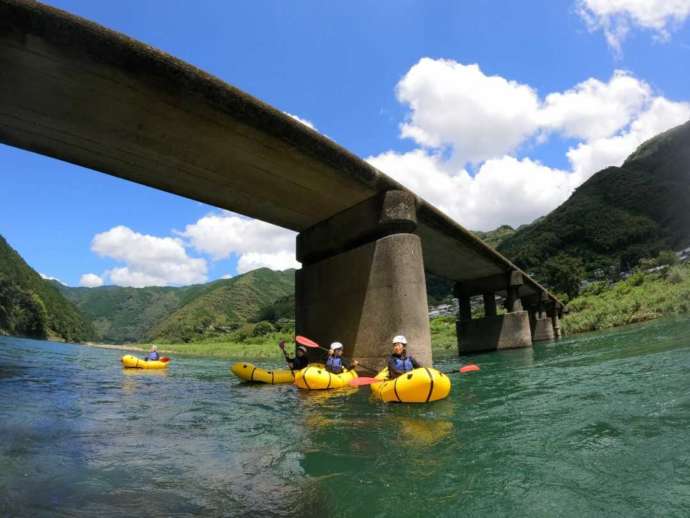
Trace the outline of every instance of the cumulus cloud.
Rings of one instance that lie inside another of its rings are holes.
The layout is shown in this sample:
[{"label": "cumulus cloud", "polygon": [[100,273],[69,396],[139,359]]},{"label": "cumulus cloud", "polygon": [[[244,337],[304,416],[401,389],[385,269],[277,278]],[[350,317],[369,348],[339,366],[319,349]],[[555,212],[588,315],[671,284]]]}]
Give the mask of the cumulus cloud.
[{"label": "cumulus cloud", "polygon": [[450,147],[459,163],[478,162],[513,150],[527,137],[535,131],[537,124],[535,117],[538,107],[538,96],[531,87],[497,76],[485,75],[476,64],[465,65],[449,60],[438,60],[423,58],[411,68],[398,84],[396,90],[399,101],[408,105],[410,109],[409,119],[401,126],[401,136],[412,139],[422,146],[433,148]]},{"label": "cumulus cloud", "polygon": [[137,287],[152,286],[182,285],[205,282],[207,278],[207,267],[206,260],[201,258],[193,258],[188,255],[181,240],[169,237],[159,237],[137,233],[125,226],[117,226],[107,231],[98,234],[92,239],[91,250],[101,256],[124,262],[126,266],[109,269],[106,274],[114,285]]},{"label": "cumulus cloud", "polygon": [[79,286],[91,288],[103,286],[104,282],[102,278],[96,274],[92,273],[87,273],[80,276]]},{"label": "cumulus cloud", "polygon": [[648,84],[623,71],[614,71],[613,77],[606,83],[594,78],[587,79],[570,90],[548,94],[538,113],[539,125],[546,130],[558,131],[565,136],[589,140],[598,138],[609,137],[629,124],[644,106],[651,96],[651,89]]},{"label": "cumulus cloud", "polygon": [[[643,141],[690,118],[690,104],[671,101],[655,94],[648,84],[623,71],[616,71],[608,81],[590,78],[565,91],[548,93],[542,100],[533,88],[496,76],[486,76],[477,65],[464,65],[450,61],[424,58],[410,69],[397,86],[398,98],[410,107],[409,117],[401,127],[401,137],[414,139],[421,148],[405,153],[390,151],[366,159],[373,165],[416,192],[467,227],[486,231],[502,224],[521,225],[547,213],[565,200],[576,187],[600,169],[610,165],[618,165]],[[556,169],[529,158],[518,159],[510,153],[529,143],[536,147],[557,136],[578,140],[566,152],[571,170]],[[477,165],[472,174],[466,168],[471,162]]]},{"label": "cumulus cloud", "polygon": [[284,113],[290,117],[305,125],[313,130],[318,131],[315,125],[309,120],[300,117],[296,115],[292,114],[288,112],[282,112]]},{"label": "cumulus cloud", "polygon": [[259,220],[250,219],[228,212],[221,212],[204,216],[195,223],[186,226],[184,231],[177,233],[199,252],[210,255],[216,261],[228,258],[233,255],[238,257],[237,273],[242,273],[264,266],[276,270],[300,267],[295,258],[295,245],[296,233]]},{"label": "cumulus cloud", "polygon": [[568,173],[557,169],[552,169],[527,158],[520,160],[510,156],[491,159],[483,163],[473,177],[465,169],[455,170],[439,156],[430,154],[422,149],[403,154],[388,152],[368,159],[370,163],[416,192],[468,228],[480,230],[490,230],[508,222],[527,222],[545,214],[566,199],[574,186]]},{"label": "cumulus cloud", "polygon": [[59,284],[67,285],[58,278],[46,275],[40,272],[38,272],[41,277],[42,278],[46,280],[51,280],[61,283]]},{"label": "cumulus cloud", "polygon": [[611,48],[620,53],[622,44],[630,30],[634,26],[653,31],[657,38],[664,41],[669,39],[671,31],[685,21],[690,15],[690,0],[577,0],[577,10],[592,31],[597,30],[602,30]]}]

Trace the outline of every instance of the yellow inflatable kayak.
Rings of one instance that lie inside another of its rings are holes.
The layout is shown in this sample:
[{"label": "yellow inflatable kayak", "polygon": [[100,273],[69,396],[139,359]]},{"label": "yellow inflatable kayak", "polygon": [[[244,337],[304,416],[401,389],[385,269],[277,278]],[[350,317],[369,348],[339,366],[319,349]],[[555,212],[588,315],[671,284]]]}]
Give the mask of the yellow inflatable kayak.
[{"label": "yellow inflatable kayak", "polygon": [[152,369],[162,369],[167,368],[169,362],[155,361],[146,361],[138,358],[132,355],[125,355],[120,358],[122,363],[125,368]]},{"label": "yellow inflatable kayak", "polygon": [[385,402],[420,403],[425,403],[440,400],[447,397],[451,389],[451,381],[446,375],[433,368],[417,368],[398,377],[393,380],[389,379],[387,368],[379,372],[375,378],[383,380],[379,383],[372,383],[370,387],[374,397]]},{"label": "yellow inflatable kayak", "polygon": [[244,381],[271,384],[293,383],[294,379],[293,371],[288,370],[273,370],[271,371],[260,368],[250,363],[235,363],[230,369],[232,373]]},{"label": "yellow inflatable kayak", "polygon": [[309,366],[295,373],[295,378],[294,382],[297,387],[301,389],[312,390],[320,390],[347,387],[349,381],[358,377],[356,370],[346,370],[340,374],[334,374],[327,371],[323,365],[309,365]]}]

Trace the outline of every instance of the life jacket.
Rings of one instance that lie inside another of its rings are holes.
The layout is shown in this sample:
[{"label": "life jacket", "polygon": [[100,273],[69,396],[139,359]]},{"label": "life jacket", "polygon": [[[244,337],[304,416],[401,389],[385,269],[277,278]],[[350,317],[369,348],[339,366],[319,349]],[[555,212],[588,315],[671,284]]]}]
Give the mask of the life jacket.
[{"label": "life jacket", "polygon": [[150,352],[148,356],[148,360],[152,361],[156,361],[159,360],[160,357],[158,353],[159,352],[153,351],[151,352]]},{"label": "life jacket", "polygon": [[300,370],[308,366],[309,362],[308,358],[306,356],[298,357],[300,356],[295,356],[295,357],[292,361],[293,369],[296,370]]},{"label": "life jacket", "polygon": [[344,368],[342,358],[338,356],[333,355],[328,357],[326,364],[327,370],[333,373],[338,374],[342,372]]},{"label": "life jacket", "polygon": [[392,355],[392,358],[395,369],[399,372],[407,372],[413,370],[414,367],[410,358],[406,356],[402,357],[394,355]]}]

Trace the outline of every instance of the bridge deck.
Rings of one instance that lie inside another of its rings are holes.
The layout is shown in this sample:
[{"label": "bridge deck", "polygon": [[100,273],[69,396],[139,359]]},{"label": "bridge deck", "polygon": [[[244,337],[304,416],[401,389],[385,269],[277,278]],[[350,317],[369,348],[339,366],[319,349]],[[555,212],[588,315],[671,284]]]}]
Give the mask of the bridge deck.
[{"label": "bridge deck", "polygon": [[[259,100],[163,52],[85,20],[40,4],[14,0],[0,0],[0,142],[33,151],[279,225],[299,232],[384,190],[405,188],[331,140]],[[489,277],[515,268],[513,264],[424,200],[419,199],[419,234],[422,239],[426,269],[438,275],[460,281]],[[545,290],[525,275],[524,296]]]}]

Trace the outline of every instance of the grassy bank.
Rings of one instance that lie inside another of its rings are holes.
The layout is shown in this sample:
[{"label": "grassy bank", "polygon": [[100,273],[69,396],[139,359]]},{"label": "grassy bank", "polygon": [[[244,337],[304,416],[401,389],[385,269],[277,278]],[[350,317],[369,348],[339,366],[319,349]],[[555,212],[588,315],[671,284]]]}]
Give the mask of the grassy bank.
[{"label": "grassy bank", "polygon": [[561,323],[566,334],[570,334],[605,329],[656,319],[662,317],[688,313],[690,309],[690,265],[672,267],[665,271],[652,273],[636,272],[628,278],[614,284],[596,283],[590,286],[568,304],[569,312]]},{"label": "grassy bank", "polygon": [[[293,354],[293,346],[290,342],[292,338],[291,334],[271,333],[260,337],[251,337],[239,342],[217,340],[188,343],[166,343],[156,342],[160,353],[172,355],[213,357],[223,359],[282,360],[282,353],[277,345],[280,340],[284,339],[288,344],[286,348],[291,355]],[[449,317],[441,317],[431,321],[432,344],[435,351],[442,352],[453,350],[457,347],[455,332],[455,318]],[[149,350],[151,344],[130,344],[131,349]]]}]

